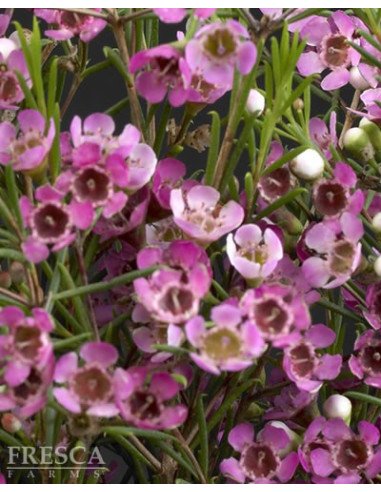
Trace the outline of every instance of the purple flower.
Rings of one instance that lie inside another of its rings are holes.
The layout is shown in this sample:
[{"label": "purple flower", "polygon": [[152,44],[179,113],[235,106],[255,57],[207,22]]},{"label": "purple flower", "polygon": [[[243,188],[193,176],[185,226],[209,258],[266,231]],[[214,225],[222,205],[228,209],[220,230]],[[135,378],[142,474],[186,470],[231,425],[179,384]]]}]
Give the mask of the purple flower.
[{"label": "purple flower", "polygon": [[257,436],[256,440],[254,440],[254,430],[252,425],[248,423],[241,423],[234,427],[230,432],[228,438],[229,443],[240,455],[239,459],[233,458],[229,458],[222,461],[220,467],[221,473],[239,483],[245,483],[247,480],[250,483],[284,483],[291,480],[299,464],[297,453],[293,451],[289,452],[290,438],[285,430],[269,423],[265,425],[263,429]]},{"label": "purple flower", "polygon": [[302,269],[306,278],[312,287],[333,288],[341,285],[348,280],[359,264],[361,256],[361,244],[359,241],[363,234],[363,226],[361,220],[348,212],[344,212],[339,219],[334,219],[326,221],[313,225],[308,231],[305,236],[305,243],[308,248],[316,252],[316,256],[312,256],[308,258],[303,262]]},{"label": "purple flower", "polygon": [[220,374],[221,371],[240,371],[248,367],[253,364],[255,359],[259,357],[265,349],[265,344],[259,332],[252,322],[243,320],[242,313],[238,307],[226,303],[212,309],[211,313],[212,327],[207,329],[205,325],[205,321],[200,315],[187,322],[185,329],[187,337],[190,343],[197,349],[197,353],[192,353],[191,356],[195,363],[204,370],[213,374]]},{"label": "purple flower", "polygon": [[330,146],[336,147],[337,143],[336,124],[337,117],[334,111],[330,114],[329,130],[326,123],[321,119],[317,117],[311,118],[309,124],[309,131],[311,138],[320,148],[324,153],[327,159],[331,159],[332,155],[331,153]]},{"label": "purple flower", "polygon": [[163,264],[167,267],[155,271],[150,278],[139,278],[134,281],[134,287],[139,300],[154,319],[162,322],[175,324],[184,322],[197,314],[200,302],[209,289],[211,281],[211,273],[209,260],[204,251],[194,243],[187,241],[174,241],[164,248],[153,247],[144,249],[138,253],[137,262],[138,268],[146,268],[156,265]]},{"label": "purple flower", "polygon": [[7,388],[0,394],[0,411],[13,410],[21,417],[26,418],[37,412],[45,405],[47,388],[50,382],[54,363],[53,349],[49,334],[53,329],[53,323],[48,313],[42,309],[38,308],[32,309],[32,316],[26,316],[21,309],[12,306],[3,308],[0,312],[0,325],[8,328],[7,333],[0,336],[0,364],[1,372],[0,383],[5,384]]},{"label": "purple flower", "polygon": [[330,70],[329,74],[324,77],[321,83],[321,87],[325,90],[333,90],[341,87],[347,84],[350,79],[350,73],[349,68],[352,66],[357,66],[361,57],[359,53],[347,43],[350,41],[359,43],[356,34],[356,29],[364,27],[360,20],[350,16],[339,10],[340,11],[333,12],[329,19],[322,17],[315,17],[306,24],[305,24],[300,33],[302,37],[307,38],[308,47],[307,51],[300,56],[297,66],[300,73],[305,76],[315,73],[320,73],[328,69]]},{"label": "purple flower", "polygon": [[[106,20],[89,15],[82,14],[65,10],[53,9],[34,9],[35,15],[43,19],[50,24],[54,25],[55,29],[49,29],[45,31],[45,35],[57,41],[62,41],[67,40],[75,36],[79,35],[80,39],[85,42],[89,42],[101,32],[105,28],[107,24]],[[97,12],[102,10],[98,8],[93,10]]]},{"label": "purple flower", "polygon": [[114,383],[112,369],[118,358],[118,353],[114,346],[104,342],[87,342],[80,348],[80,356],[84,363],[80,364],[76,352],[69,352],[62,356],[57,362],[54,374],[54,380],[58,385],[53,390],[54,397],[61,405],[74,414],[84,413],[96,417],[112,417],[120,413],[114,402]]},{"label": "purple flower", "polygon": [[170,429],[175,428],[182,424],[187,418],[188,411],[184,404],[170,404],[170,400],[174,399],[182,388],[168,372],[157,372],[151,375],[147,367],[131,367],[125,371],[119,368],[115,372],[115,388],[116,402],[122,417],[129,423],[139,428],[150,429]]},{"label": "purple flower", "polygon": [[260,288],[247,290],[240,302],[241,308],[260,332],[262,337],[267,341],[269,341],[276,347],[284,347],[298,340],[300,332],[306,330],[310,325],[310,315],[309,310],[303,298],[297,290],[290,286],[278,284],[263,284]]},{"label": "purple flower", "polygon": [[4,165],[11,165],[15,171],[33,171],[43,166],[51,147],[55,134],[55,128],[53,119],[50,120],[49,126],[47,132],[45,132],[46,123],[44,117],[37,111],[28,109],[18,113],[19,132],[12,123],[8,122],[0,123],[0,163]]},{"label": "purple flower", "polygon": [[174,217],[174,221],[183,231],[188,236],[200,243],[206,245],[217,240],[221,237],[235,229],[242,223],[244,216],[243,208],[239,204],[232,200],[222,206],[219,204],[220,196],[219,192],[212,187],[208,186],[196,185],[191,188],[188,192],[180,189],[172,190],[170,198],[170,204]]},{"label": "purple flower", "polygon": [[318,212],[325,217],[334,217],[345,212],[349,212],[354,215],[359,214],[363,207],[365,199],[362,190],[355,190],[357,179],[356,175],[350,166],[344,163],[339,162],[335,164],[333,173],[334,177],[331,179],[322,179],[314,184],[313,193],[313,198],[315,207]]},{"label": "purple flower", "polygon": [[246,279],[258,279],[268,277],[275,269],[279,261],[283,256],[283,249],[282,244],[276,233],[269,227],[262,231],[259,226],[252,224],[246,224],[237,229],[234,235],[230,233],[227,237],[227,243],[226,248],[229,259],[234,268]]},{"label": "purple flower", "polygon": [[199,30],[191,41],[186,45],[185,52],[186,60],[192,73],[203,76],[206,81],[213,84],[232,87],[234,72],[236,67],[241,74],[246,74],[250,72],[256,60],[257,52],[255,45],[250,40],[249,34],[245,27],[235,20],[228,20],[226,23],[218,22],[206,25]]},{"label": "purple flower", "polygon": [[381,388],[381,337],[379,331],[367,330],[359,336],[355,343],[354,352],[350,357],[348,365],[353,374],[359,379],[364,381],[368,385]]},{"label": "purple flower", "polygon": [[186,172],[186,168],[183,162],[170,157],[171,158],[166,158],[159,161],[156,167],[155,173],[153,177],[152,190],[160,207],[170,210],[170,194],[172,189],[179,188],[181,185]]},{"label": "purple flower", "polygon": [[283,362],[283,367],[289,379],[295,383],[299,389],[315,393],[319,390],[322,385],[324,380],[332,380],[336,378],[340,372],[343,358],[339,355],[334,355],[326,354],[322,355],[317,352],[317,349],[326,348],[334,342],[336,336],[334,331],[322,324],[317,324],[309,328],[297,342],[285,348]]},{"label": "purple flower", "polygon": [[2,69],[0,72],[0,109],[18,109],[18,104],[24,100],[24,94],[20,86],[16,75],[16,71],[20,72],[22,76],[26,79],[28,85],[30,85],[28,70],[22,50],[18,47],[16,43],[9,39],[5,38],[0,38],[0,62]]}]

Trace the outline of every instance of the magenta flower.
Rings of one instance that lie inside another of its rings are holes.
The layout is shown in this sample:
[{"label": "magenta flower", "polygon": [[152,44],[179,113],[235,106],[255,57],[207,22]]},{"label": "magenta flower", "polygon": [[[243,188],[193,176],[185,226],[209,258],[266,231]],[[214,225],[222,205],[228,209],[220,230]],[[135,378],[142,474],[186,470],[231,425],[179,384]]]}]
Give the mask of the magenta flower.
[{"label": "magenta flower", "polygon": [[[381,107],[376,103],[380,101],[381,95],[381,88],[370,89],[366,90],[361,94],[360,98],[364,105],[367,112],[366,116],[370,119],[374,119],[379,120],[381,117]],[[362,115],[362,113],[359,114]]]},{"label": "magenta flower", "polygon": [[[79,35],[80,39],[85,42],[89,42],[101,32],[106,27],[107,23],[104,19],[98,18],[91,15],[86,15],[65,10],[53,9],[34,9],[35,15],[43,19],[54,26],[54,29],[49,29],[45,31],[45,35],[57,41],[62,41],[70,39],[75,36]],[[102,10],[98,8],[93,10],[97,12]]]},{"label": "magenta flower", "polygon": [[361,483],[363,474],[369,479],[374,478],[381,470],[381,450],[377,449],[381,434],[375,425],[363,420],[358,423],[358,436],[339,418],[327,420],[322,417],[317,417],[310,425],[304,435],[304,441],[299,450],[300,462],[306,472],[312,473],[312,483],[333,483],[337,484],[344,483],[352,484]]},{"label": "magenta flower", "polygon": [[24,94],[20,86],[16,75],[16,71],[20,72],[29,85],[29,74],[23,53],[16,43],[9,39],[5,38],[0,38],[0,62],[2,69],[0,72],[0,109],[18,109],[18,104],[24,100]]},{"label": "magenta flower", "polygon": [[306,330],[310,325],[310,315],[308,307],[303,298],[298,291],[291,286],[283,285],[282,284],[262,284],[259,288],[247,290],[240,302],[241,308],[258,329],[264,339],[271,342],[274,347],[285,347],[299,340],[300,332]]},{"label": "magenta flower", "polygon": [[[153,11],[159,18],[162,22],[167,23],[178,23],[182,21],[187,15],[187,9],[183,8],[154,8]],[[195,8],[195,15],[200,19],[206,19],[212,15],[217,10],[213,8]]]},{"label": "magenta flower", "polygon": [[227,237],[226,251],[232,265],[245,279],[258,279],[268,277],[275,269],[279,261],[283,256],[283,249],[282,244],[276,233],[269,227],[262,231],[259,226],[252,224],[247,224],[238,228],[234,235],[230,233]]},{"label": "magenta flower", "polygon": [[301,31],[301,36],[307,38],[308,47],[307,51],[300,56],[297,66],[300,73],[305,76],[315,73],[321,73],[327,69],[331,71],[324,77],[321,83],[321,87],[325,90],[333,90],[341,87],[347,84],[350,79],[350,73],[349,68],[352,66],[357,66],[361,57],[359,53],[347,43],[350,41],[359,43],[356,33],[356,29],[365,27],[360,20],[355,17],[346,15],[342,10],[333,12],[329,19],[322,17],[316,17],[305,24]]},{"label": "magenta flower", "polygon": [[208,291],[211,283],[211,273],[209,261],[204,251],[197,245],[189,241],[174,241],[165,248],[146,248],[139,252],[137,259],[138,268],[147,268],[155,265],[164,264],[170,267],[157,270],[148,278],[139,278],[134,281],[134,287],[139,300],[154,319],[162,322],[175,324],[184,322],[197,314],[201,300]]},{"label": "magenta flower", "polygon": [[300,390],[293,382],[284,388],[282,388],[279,394],[275,395],[272,402],[272,406],[264,415],[265,420],[277,420],[286,421],[291,428],[294,420],[297,424],[302,424],[305,417],[309,418],[309,408],[313,406],[317,397],[316,395],[308,391]]},{"label": "magenta flower", "polygon": [[188,411],[184,404],[170,404],[170,400],[174,399],[182,388],[168,372],[158,372],[151,375],[147,367],[131,367],[127,370],[119,369],[115,370],[115,388],[116,402],[119,409],[120,413],[124,420],[139,428],[150,429],[170,429],[175,428],[182,424],[187,418]]},{"label": "magenta flower", "polygon": [[112,417],[120,413],[114,402],[114,385],[112,367],[118,359],[118,353],[114,346],[104,342],[87,342],[80,348],[80,357],[84,363],[78,365],[78,355],[74,352],[69,352],[62,356],[57,362],[54,374],[54,381],[60,385],[53,389],[54,396],[61,405],[74,414],[84,413],[96,417]]},{"label": "magenta flower", "polygon": [[368,385],[378,388],[381,388],[381,339],[378,331],[371,330],[367,330],[359,336],[355,343],[354,352],[350,357],[348,365],[353,374],[359,379],[363,381]]},{"label": "magenta flower", "polygon": [[316,256],[311,256],[304,261],[302,267],[303,273],[312,287],[333,288],[343,284],[348,280],[359,264],[361,256],[361,244],[359,241],[363,234],[363,226],[361,220],[348,212],[344,212],[339,219],[334,219],[316,224],[308,230],[305,236],[305,243],[308,248],[316,252]]},{"label": "magenta flower", "polygon": [[29,235],[22,245],[22,249],[27,259],[34,263],[38,263],[46,259],[49,255],[50,250],[54,252],[58,251],[73,242],[76,235],[75,228],[82,230],[86,229],[91,225],[92,219],[92,209],[85,203],[82,204],[73,202],[67,206],[62,200],[63,196],[57,191],[49,185],[44,185],[36,190],[35,194],[38,204],[34,206],[26,196],[21,197],[20,202],[20,207],[23,218],[24,224],[30,231]]},{"label": "magenta flower", "polygon": [[16,413],[21,417],[28,417],[41,409],[46,402],[46,389],[51,380],[52,368],[54,364],[53,349],[49,334],[53,329],[53,323],[48,313],[42,309],[38,308],[32,309],[32,316],[25,316],[22,310],[16,307],[11,306],[3,308],[0,312],[0,325],[8,328],[7,333],[0,336],[0,362],[1,374],[0,381],[7,386],[0,396],[0,411],[15,409]]},{"label": "magenta flower", "polygon": [[55,128],[53,119],[50,120],[49,126],[47,132],[45,132],[45,118],[37,111],[28,109],[18,113],[19,133],[15,126],[9,122],[0,123],[0,163],[4,165],[11,165],[15,171],[32,171],[42,166],[50,150],[55,134]]},{"label": "magenta flower", "polygon": [[208,186],[196,185],[187,192],[180,189],[176,189],[171,192],[170,200],[170,204],[174,217],[174,221],[183,231],[188,236],[200,243],[206,245],[217,240],[221,237],[235,229],[242,223],[244,216],[243,208],[239,204],[232,200],[222,206],[219,204],[220,196],[219,192],[212,187]]},{"label": "magenta flower", "polygon": [[334,342],[336,336],[334,331],[322,324],[317,324],[312,326],[303,334],[297,342],[285,348],[283,362],[283,367],[289,379],[295,383],[299,389],[314,393],[318,391],[322,385],[324,380],[333,380],[339,375],[342,363],[342,357],[339,355],[321,354],[316,351],[329,346]]},{"label": "magenta flower", "polygon": [[185,49],[185,57],[192,73],[202,76],[208,83],[225,86],[232,87],[234,72],[236,67],[240,73],[245,74],[249,73],[256,61],[257,51],[255,46],[250,39],[249,34],[245,27],[235,20],[228,20],[226,23],[218,22],[206,25],[199,30],[191,41],[188,42]]},{"label": "magenta flower", "polygon": [[158,203],[162,208],[170,210],[170,194],[172,189],[179,188],[181,185],[186,172],[186,168],[183,162],[170,157],[171,158],[166,158],[159,161],[156,167],[155,173],[153,177],[152,190]]},{"label": "magenta flower", "polygon": [[332,179],[322,179],[314,184],[313,195],[314,204],[317,211],[325,217],[334,217],[345,212],[349,212],[354,215],[359,214],[363,207],[365,199],[363,192],[355,189],[357,181],[357,176],[350,166],[344,163],[339,162],[335,164]]},{"label": "magenta flower", "polygon": [[230,432],[228,438],[229,443],[240,455],[239,459],[231,457],[222,461],[220,466],[220,470],[222,474],[238,483],[244,483],[248,481],[250,483],[284,483],[291,480],[299,464],[297,453],[293,451],[289,452],[290,439],[285,430],[274,426],[270,423],[266,424],[264,428],[257,436],[256,440],[254,440],[254,430],[252,425],[248,423],[241,423],[234,427]]},{"label": "magenta flower", "polygon": [[366,301],[367,309],[362,312],[364,316],[368,322],[375,330],[379,330],[381,327],[381,283],[377,282],[368,286],[366,294]]},{"label": "magenta flower", "polygon": [[8,14],[6,9],[5,14],[0,14],[0,36],[4,36],[9,25],[11,19],[11,15]]},{"label": "magenta flower", "polygon": [[192,352],[191,357],[196,364],[204,370],[213,374],[219,374],[223,371],[240,371],[252,365],[265,349],[265,344],[259,332],[251,321],[245,321],[239,308],[229,304],[223,304],[213,308],[211,312],[212,327],[207,329],[205,325],[205,321],[200,315],[188,321],[185,327],[186,334],[190,343],[197,349],[197,353]]},{"label": "magenta flower", "polygon": [[309,124],[309,131],[311,138],[316,144],[323,152],[327,159],[331,159],[332,155],[331,153],[330,146],[336,147],[337,143],[336,123],[337,119],[336,113],[333,111],[330,116],[329,127],[328,129],[327,124],[321,119],[316,117],[311,118]]}]

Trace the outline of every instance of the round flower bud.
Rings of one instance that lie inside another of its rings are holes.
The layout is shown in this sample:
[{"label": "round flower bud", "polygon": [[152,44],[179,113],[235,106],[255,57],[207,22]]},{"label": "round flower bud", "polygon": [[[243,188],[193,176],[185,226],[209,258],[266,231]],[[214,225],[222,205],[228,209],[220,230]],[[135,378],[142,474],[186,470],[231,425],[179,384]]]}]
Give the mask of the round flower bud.
[{"label": "round flower bud", "polygon": [[1,271],[3,272],[0,272],[0,287],[7,289],[11,286],[12,282],[11,277],[9,273],[5,271]]},{"label": "round flower bud", "polygon": [[343,140],[344,148],[354,156],[359,159],[364,161],[368,161],[374,157],[374,149],[372,145],[369,137],[365,130],[361,128],[351,128],[346,132]]},{"label": "round flower bud", "polygon": [[346,397],[342,395],[338,394],[334,394],[329,397],[324,403],[323,408],[323,412],[326,418],[340,418],[349,425],[351,419],[352,405],[350,400]]},{"label": "round flower bud", "polygon": [[12,262],[9,269],[9,273],[14,284],[19,284],[25,281],[26,279],[26,275],[24,266],[21,262],[15,261],[13,262]]},{"label": "round flower bud", "polygon": [[258,90],[252,89],[251,89],[249,93],[248,98],[246,104],[246,108],[249,113],[255,115],[259,116],[263,113],[265,106],[265,98]]},{"label": "round flower bud", "polygon": [[363,77],[359,69],[355,66],[353,66],[350,71],[350,77],[349,81],[352,86],[356,89],[361,90],[361,91],[369,88],[370,86],[366,79]]},{"label": "round flower bud", "polygon": [[373,265],[374,270],[377,275],[377,276],[381,277],[381,256],[379,256],[375,261]]},{"label": "round flower bud", "polygon": [[302,99],[301,98],[297,98],[293,103],[293,107],[296,111],[300,111],[304,109],[304,103]]},{"label": "round flower bud", "polygon": [[371,121],[366,118],[362,118],[359,124],[359,127],[366,132],[374,149],[376,153],[376,157],[377,159],[381,158],[381,130],[379,126],[375,123]]},{"label": "round flower bud", "polygon": [[373,217],[372,221],[372,225],[376,232],[381,232],[381,212],[379,212]]},{"label": "round flower bud", "polygon": [[12,414],[10,413],[4,413],[1,418],[1,424],[4,430],[9,433],[12,434],[18,432],[22,427],[22,425],[19,419]]},{"label": "round flower bud", "polygon": [[294,175],[301,179],[309,181],[313,181],[321,177],[323,173],[324,169],[324,161],[322,157],[316,150],[312,149],[308,149],[296,156],[290,163],[290,169]]}]

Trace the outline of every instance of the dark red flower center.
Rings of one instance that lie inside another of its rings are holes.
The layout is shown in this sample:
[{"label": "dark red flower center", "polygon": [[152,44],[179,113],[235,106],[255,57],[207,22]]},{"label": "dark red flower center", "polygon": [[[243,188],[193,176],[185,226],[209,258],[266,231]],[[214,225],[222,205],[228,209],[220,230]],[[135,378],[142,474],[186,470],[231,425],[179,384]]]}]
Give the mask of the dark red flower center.
[{"label": "dark red flower center", "polygon": [[55,240],[61,237],[66,231],[67,227],[69,224],[69,217],[62,205],[57,205],[52,203],[48,203],[38,208],[35,213],[33,219],[34,223],[34,227],[38,236],[43,240],[49,242],[49,240]]},{"label": "dark red flower center", "polygon": [[329,67],[334,69],[340,67],[345,67],[349,62],[349,58],[348,54],[349,46],[347,43],[347,38],[339,34],[334,35],[330,36],[323,40],[323,49],[322,56],[324,61]]},{"label": "dark red flower center", "polygon": [[194,298],[193,293],[188,289],[181,287],[173,286],[168,289],[163,296],[160,301],[160,306],[162,310],[168,311],[175,315],[183,314],[188,312],[192,309]]},{"label": "dark red flower center", "polygon": [[269,200],[278,198],[283,195],[287,193],[290,189],[291,185],[291,173],[286,167],[282,167],[266,175],[261,178],[259,183],[262,193],[265,198]]},{"label": "dark red flower center", "polygon": [[23,383],[13,389],[14,395],[17,402],[21,404],[25,402],[30,398],[35,396],[38,392],[41,387],[42,383],[41,375],[33,366],[28,377]]},{"label": "dark red flower center", "polygon": [[367,463],[369,458],[370,452],[368,447],[362,440],[356,439],[348,439],[339,443],[336,450],[335,455],[335,459],[339,467],[344,471],[357,470],[363,468]]},{"label": "dark red flower center", "polygon": [[270,447],[264,444],[253,443],[244,450],[241,456],[240,465],[246,476],[253,480],[263,478],[270,479],[277,471],[279,464],[279,460]]},{"label": "dark red flower center", "polygon": [[361,355],[361,359],[363,368],[370,372],[373,375],[381,375],[381,343],[376,344],[378,345],[368,346],[362,349],[360,353]]},{"label": "dark red flower center", "polygon": [[14,101],[17,95],[19,85],[15,75],[8,71],[0,71],[0,99],[11,102]]},{"label": "dark red flower center", "polygon": [[42,345],[41,336],[41,331],[34,327],[24,326],[20,326],[16,328],[14,339],[14,344],[17,352],[21,354],[25,359],[34,360],[38,357],[40,349]]},{"label": "dark red flower center", "polygon": [[315,207],[321,214],[331,216],[335,215],[343,211],[347,204],[347,199],[346,195],[345,190],[341,184],[332,182],[326,182],[318,185],[315,194],[314,199]]},{"label": "dark red flower center", "polygon": [[257,326],[264,336],[266,334],[270,339],[274,336],[279,335],[287,331],[289,324],[289,315],[285,309],[278,303],[276,299],[266,299],[259,302],[254,306],[254,319]]},{"label": "dark red flower center", "polygon": [[341,240],[336,243],[333,249],[331,256],[330,262],[330,266],[333,272],[337,274],[344,274],[350,272],[352,268],[355,252],[355,248],[353,244],[345,240]]},{"label": "dark red flower center", "polygon": [[311,376],[315,367],[316,360],[314,351],[310,345],[303,342],[289,350],[289,357],[291,358],[292,370],[295,375],[301,378],[307,378]]},{"label": "dark red flower center", "polygon": [[107,200],[110,190],[110,178],[102,171],[92,167],[84,169],[74,180],[74,189],[76,195],[80,201],[89,201],[93,203],[101,205]]},{"label": "dark red flower center", "polygon": [[73,390],[83,403],[91,403],[99,401],[107,401],[111,394],[112,390],[111,382],[109,376],[100,368],[96,366],[92,366],[88,367],[85,367],[77,371],[73,378],[72,385]]},{"label": "dark red flower center", "polygon": [[161,406],[156,396],[152,393],[148,391],[142,390],[136,390],[130,397],[128,401],[131,413],[136,417],[140,419],[147,420],[157,419],[161,414]]}]

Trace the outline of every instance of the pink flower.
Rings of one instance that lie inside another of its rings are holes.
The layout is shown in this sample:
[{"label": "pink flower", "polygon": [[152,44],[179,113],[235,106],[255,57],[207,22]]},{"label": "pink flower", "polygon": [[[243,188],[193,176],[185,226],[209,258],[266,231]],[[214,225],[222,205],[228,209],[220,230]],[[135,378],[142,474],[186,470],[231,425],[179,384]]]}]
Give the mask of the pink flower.
[{"label": "pink flower", "polygon": [[270,423],[266,424],[262,431],[258,435],[254,441],[254,430],[252,425],[246,422],[237,425],[231,430],[228,436],[229,443],[240,455],[239,459],[233,458],[224,459],[221,463],[220,468],[221,473],[239,483],[245,483],[247,480],[250,483],[284,483],[291,480],[298,466],[299,462],[298,457],[296,452],[289,452],[290,438],[284,429],[276,427]]},{"label": "pink flower", "polygon": [[366,294],[366,304],[367,308],[363,312],[364,316],[368,322],[375,330],[379,330],[381,327],[381,283],[377,282],[368,286]]},{"label": "pink flower", "polygon": [[196,364],[204,370],[213,374],[219,374],[223,371],[240,371],[252,365],[255,359],[259,357],[265,349],[265,344],[259,332],[251,321],[244,321],[240,310],[238,307],[228,304],[223,304],[212,309],[211,313],[211,317],[213,324],[211,328],[206,329],[205,322],[200,315],[187,322],[185,329],[187,337],[190,343],[197,349],[197,353],[192,352],[191,357]]},{"label": "pink flower", "polygon": [[318,212],[325,217],[334,217],[345,212],[349,212],[354,215],[359,214],[363,207],[365,199],[362,191],[355,189],[357,181],[357,176],[349,165],[339,162],[335,164],[333,173],[334,177],[331,179],[322,179],[314,184],[313,193],[313,198],[315,207]]},{"label": "pink flower", "polygon": [[185,49],[185,57],[192,73],[203,76],[208,83],[224,86],[232,87],[234,72],[236,67],[241,74],[246,74],[250,72],[256,60],[257,52],[255,45],[250,41],[250,37],[245,27],[235,20],[228,20],[226,23],[218,22],[206,25],[199,30],[191,41],[188,42]]},{"label": "pink flower", "polygon": [[[187,13],[187,9],[183,8],[154,8],[153,11],[159,18],[162,22],[167,23],[178,23],[182,21],[186,17]],[[195,8],[195,15],[200,19],[206,19],[214,13],[217,10],[213,8]]]},{"label": "pink flower", "polygon": [[337,118],[334,111],[330,114],[329,130],[326,123],[322,119],[315,117],[311,118],[309,124],[309,131],[311,138],[320,148],[324,153],[327,159],[331,159],[332,155],[331,154],[330,146],[336,147],[337,143],[336,122]]},{"label": "pink flower", "polygon": [[204,251],[197,245],[189,241],[174,241],[164,248],[153,247],[144,249],[138,253],[137,264],[139,269],[161,264],[167,267],[155,271],[150,278],[139,278],[134,281],[134,287],[140,301],[153,318],[159,321],[173,324],[182,323],[198,313],[200,301],[208,291],[211,283],[211,273],[209,260]]},{"label": "pink flower", "polygon": [[368,114],[364,113],[368,118],[377,120],[381,118],[381,107],[376,103],[380,101],[381,95],[381,88],[374,88],[363,91],[360,98],[364,104],[366,110]]},{"label": "pink flower", "polygon": [[212,187],[208,186],[196,185],[187,192],[180,189],[176,189],[171,192],[170,200],[170,204],[174,217],[175,223],[182,229],[184,233],[198,242],[205,245],[215,241],[229,232],[236,228],[242,223],[244,216],[243,208],[239,204],[232,200],[222,206],[219,204],[220,196],[219,192]]},{"label": "pink flower", "polygon": [[9,25],[11,18],[11,14],[10,16],[8,12],[12,12],[12,10],[10,9],[6,9],[5,12],[6,13],[0,14],[0,36],[4,36]]},{"label": "pink flower", "polygon": [[234,268],[246,279],[256,279],[268,277],[275,269],[279,260],[283,257],[283,251],[282,244],[276,233],[269,227],[262,231],[259,226],[252,224],[242,225],[234,234],[228,234],[226,248],[229,259]]},{"label": "pink flower", "polygon": [[166,158],[159,161],[156,167],[155,173],[153,177],[152,190],[160,207],[170,210],[170,194],[172,189],[179,188],[181,185],[186,172],[186,168],[183,162],[170,157],[171,158]]},{"label": "pink flower", "polygon": [[355,343],[354,350],[354,354],[351,355],[349,361],[349,367],[352,372],[358,379],[363,380],[366,384],[377,388],[381,388],[381,340],[378,332],[371,330],[367,330],[359,336]]},{"label": "pink flower", "polygon": [[300,56],[297,66],[300,73],[305,76],[315,73],[320,73],[329,68],[330,73],[324,77],[321,83],[321,87],[325,90],[333,90],[341,87],[345,85],[349,82],[350,76],[349,68],[352,66],[357,66],[361,57],[359,53],[346,42],[348,41],[359,42],[356,35],[356,29],[365,27],[360,20],[339,10],[340,11],[333,12],[329,19],[322,17],[315,17],[306,24],[304,26],[301,31],[301,36],[307,39],[308,47],[307,51]]},{"label": "pink flower", "polygon": [[19,132],[14,125],[9,122],[0,123],[0,163],[4,165],[11,165],[15,171],[30,171],[34,170],[43,164],[50,150],[55,134],[55,128],[53,119],[50,120],[49,126],[46,133],[45,128],[46,123],[44,117],[37,111],[28,109],[18,113]]},{"label": "pink flower", "polygon": [[54,396],[61,405],[74,414],[84,413],[96,417],[115,417],[119,412],[114,402],[114,385],[112,369],[118,358],[118,353],[114,346],[104,342],[87,342],[80,348],[80,356],[83,362],[80,366],[78,362],[78,355],[74,352],[69,352],[62,356],[57,362],[54,374],[54,381],[60,385],[53,389]]},{"label": "pink flower", "polygon": [[182,424],[186,419],[188,414],[187,408],[181,404],[170,404],[170,400],[174,399],[182,388],[168,372],[157,372],[151,375],[147,367],[131,367],[125,371],[119,368],[115,373],[115,388],[116,402],[119,409],[120,413],[124,420],[139,428],[150,429],[170,429],[175,428]]},{"label": "pink flower", "polygon": [[[85,15],[65,10],[53,9],[33,9],[36,16],[40,17],[50,24],[54,25],[55,29],[49,29],[45,31],[45,35],[57,41],[62,41],[67,40],[75,36],[79,35],[80,39],[85,42],[89,42],[101,32],[105,28],[107,24],[106,20],[89,15]],[[92,9],[97,12],[101,12],[101,9]]]},{"label": "pink flower", "polygon": [[321,324],[315,324],[304,333],[297,342],[285,348],[283,362],[283,367],[289,379],[295,383],[299,389],[315,393],[319,390],[322,385],[324,380],[332,380],[336,378],[340,372],[342,361],[341,355],[332,355],[328,354],[320,355],[316,350],[328,347],[335,341],[335,333],[329,328]]},{"label": "pink flower", "polygon": [[302,269],[305,277],[312,287],[333,288],[343,284],[348,280],[359,264],[361,256],[361,244],[359,241],[363,234],[363,226],[361,220],[348,212],[344,212],[339,219],[334,219],[316,224],[308,230],[305,236],[305,243],[307,247],[315,252],[315,255],[308,258],[303,262]]},{"label": "pink flower", "polygon": [[91,224],[92,220],[92,211],[86,203],[82,204],[73,202],[67,206],[62,200],[62,195],[49,185],[44,185],[36,190],[35,195],[39,203],[34,206],[26,196],[21,197],[20,202],[20,206],[25,226],[30,230],[30,234],[22,245],[23,252],[28,260],[34,263],[38,263],[46,259],[49,255],[49,249],[54,252],[58,251],[73,242],[75,238],[75,228],[83,230],[88,228]]},{"label": "pink flower", "polygon": [[292,383],[283,388],[282,388],[280,392],[274,396],[271,407],[266,412],[264,416],[265,420],[277,420],[286,421],[291,428],[294,420],[297,424],[303,425],[303,417],[309,417],[309,407],[314,405],[317,395],[300,389],[293,383]]},{"label": "pink flower", "polygon": [[16,71],[20,72],[29,85],[30,83],[28,70],[22,50],[16,45],[16,43],[6,38],[0,38],[0,62],[2,69],[0,72],[0,109],[18,109],[18,104],[24,100],[24,94],[20,86],[16,75]]}]

